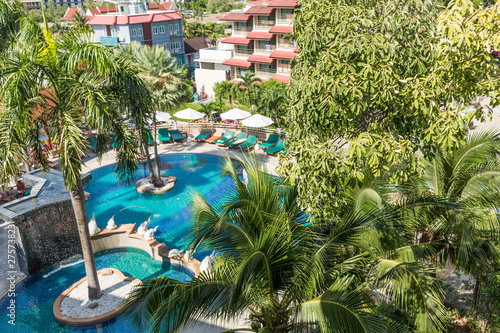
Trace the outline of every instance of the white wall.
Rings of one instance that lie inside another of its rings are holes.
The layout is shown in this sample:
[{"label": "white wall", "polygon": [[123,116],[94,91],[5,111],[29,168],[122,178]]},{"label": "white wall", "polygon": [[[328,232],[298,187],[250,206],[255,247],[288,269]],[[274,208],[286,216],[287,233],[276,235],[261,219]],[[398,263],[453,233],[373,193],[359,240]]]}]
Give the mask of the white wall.
[{"label": "white wall", "polygon": [[200,100],[203,92],[207,95],[207,98],[213,98],[216,96],[213,89],[216,82],[226,81],[226,70],[213,70],[197,68],[195,71],[195,80],[197,88],[199,98]]}]

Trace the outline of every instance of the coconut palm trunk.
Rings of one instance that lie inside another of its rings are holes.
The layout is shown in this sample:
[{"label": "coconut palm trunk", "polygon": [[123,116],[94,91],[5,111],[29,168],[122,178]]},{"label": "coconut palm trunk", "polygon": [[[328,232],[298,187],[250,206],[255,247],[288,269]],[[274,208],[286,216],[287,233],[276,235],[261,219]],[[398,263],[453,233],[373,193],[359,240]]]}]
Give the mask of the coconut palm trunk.
[{"label": "coconut palm trunk", "polygon": [[144,149],[146,157],[149,174],[149,179],[150,177],[149,183],[154,184],[156,180],[156,176],[155,175],[154,170],[150,156],[149,151],[147,140],[142,140],[144,141],[143,146],[144,144]]},{"label": "coconut palm trunk", "polygon": [[91,243],[90,234],[87,221],[88,221],[85,202],[86,202],[81,178],[78,174],[76,186],[70,190],[71,201],[75,216],[83,254],[88,286],[88,296],[90,300],[95,300],[100,298],[102,294],[98,279],[96,266]]},{"label": "coconut palm trunk", "polygon": [[153,135],[154,141],[154,149],[156,176],[156,181],[154,182],[154,186],[157,187],[162,187],[165,185],[164,184],[161,178],[160,165],[158,153],[157,144],[157,129],[156,120],[157,119],[153,118],[154,136]]}]

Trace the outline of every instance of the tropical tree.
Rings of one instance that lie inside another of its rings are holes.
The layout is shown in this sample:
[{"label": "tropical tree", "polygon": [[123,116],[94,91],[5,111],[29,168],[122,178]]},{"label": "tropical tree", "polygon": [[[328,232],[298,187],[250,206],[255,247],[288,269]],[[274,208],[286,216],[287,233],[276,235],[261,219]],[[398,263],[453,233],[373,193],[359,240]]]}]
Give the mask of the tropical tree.
[{"label": "tropical tree", "polygon": [[86,22],[85,18],[83,18],[77,11],[74,16],[72,22],[74,28],[81,30],[92,30],[91,26],[87,25]]},{"label": "tropical tree", "polygon": [[236,93],[237,88],[235,84],[229,81],[222,81],[215,84],[214,90],[217,96],[222,99],[222,96],[227,96],[230,107],[234,106],[233,105],[232,98]]},{"label": "tropical tree", "polygon": [[[468,103],[493,92],[491,107],[498,103],[500,80],[496,73],[498,67],[490,50],[498,48],[498,5],[478,10],[467,0],[451,1],[445,11],[434,1],[383,1],[365,0],[354,2],[319,0],[304,0],[294,18],[294,38],[300,50],[295,59],[288,90],[289,106],[287,128],[291,136],[289,151],[294,153],[294,160],[284,164],[281,172],[298,181],[301,204],[312,208],[311,214],[325,218],[335,214],[346,174],[362,177],[364,168],[369,167],[379,174],[389,169],[394,182],[404,181],[413,175],[422,172],[425,159],[437,145],[444,150],[458,149],[463,142],[471,119],[485,117],[479,107],[467,117],[460,115]],[[468,45],[463,52],[455,52],[464,45]],[[315,183],[311,179],[323,179]]]},{"label": "tropical tree", "polygon": [[[442,261],[450,260],[456,268],[480,278],[480,271],[490,268],[499,255],[493,243],[498,237],[500,226],[498,215],[495,210],[500,200],[500,160],[497,156],[500,152],[500,137],[498,131],[485,131],[477,130],[468,136],[463,146],[452,152],[438,150],[434,156],[426,161],[423,175],[404,187],[404,213],[413,223],[416,233],[423,242],[447,244],[441,255]],[[475,290],[474,297],[478,294],[480,290]]]},{"label": "tropical tree", "polygon": [[0,3],[0,39],[3,43],[0,43],[0,54],[9,47],[9,45],[13,42],[16,35],[19,29],[19,20],[24,14],[20,2],[16,1],[12,1],[2,0]]},{"label": "tropical tree", "polygon": [[280,128],[280,119],[283,114],[285,110],[285,106],[287,101],[286,94],[285,90],[278,86],[276,87],[265,91],[261,97],[257,109],[258,112],[263,111],[273,118],[276,123]]},{"label": "tropical tree", "polygon": [[[151,47],[134,42],[126,46],[120,46],[120,52],[134,60],[141,70],[141,75],[149,84],[153,104],[156,109],[164,111],[172,107],[185,97],[187,92],[185,78],[188,71],[184,68],[178,68],[175,58],[162,46],[155,46]],[[161,179],[160,168],[157,145],[157,137],[156,118],[152,118],[154,135],[155,173],[153,169],[146,141],[144,148],[150,173],[150,181],[156,187],[161,187],[165,185]]]},{"label": "tropical tree", "polygon": [[237,74],[237,77],[243,80],[243,82],[239,84],[247,91],[248,95],[249,106],[251,107],[252,105],[251,93],[253,89],[253,85],[258,82],[262,82],[261,78],[256,77],[254,73],[250,71],[246,71],[245,75]]},{"label": "tropical tree", "polygon": [[388,204],[383,200],[371,201],[370,196],[364,195],[362,187],[355,188],[350,194],[351,210],[331,223],[320,225],[305,225],[306,216],[298,206],[296,188],[268,175],[255,157],[241,162],[248,177],[248,184],[242,182],[235,167],[229,158],[223,159],[223,175],[230,175],[236,183],[235,189],[221,202],[211,206],[199,193],[192,197],[193,223],[192,245],[196,247],[201,245],[216,249],[218,254],[212,269],[185,283],[163,277],[147,280],[132,291],[126,305],[126,312],[138,328],[143,324],[152,332],[172,332],[194,320],[205,319],[214,320],[223,319],[233,321],[247,315],[251,328],[238,328],[228,331],[291,332],[313,327],[317,332],[373,332],[406,331],[403,325],[392,321],[380,312],[375,302],[376,294],[387,293],[384,297],[412,315],[418,332],[439,332],[442,328],[442,308],[439,283],[429,275],[433,270],[418,260],[418,254],[425,258],[425,251],[406,249],[408,237],[413,237],[385,211]]},{"label": "tropical tree", "polygon": [[115,55],[106,47],[93,42],[91,34],[72,32],[55,41],[48,28],[46,19],[42,30],[32,21],[23,19],[22,25],[24,30],[17,35],[19,42],[10,48],[0,62],[0,96],[2,112],[0,112],[0,143],[1,175],[4,181],[9,175],[16,175],[18,158],[28,164],[27,156],[22,153],[22,146],[32,146],[37,153],[33,156],[44,171],[48,170],[47,162],[42,153],[39,135],[42,125],[41,117],[36,117],[41,107],[48,116],[43,118],[47,122],[54,140],[59,146],[58,155],[66,187],[69,191],[83,251],[90,299],[98,299],[101,294],[90,238],[84,192],[81,177],[82,157],[89,152],[89,145],[80,123],[86,122],[97,131],[96,152],[99,158],[106,150],[110,134],[122,143],[117,155],[115,171],[120,181],[130,180],[137,169],[136,149],[120,117],[122,113],[133,114],[140,122],[145,116],[141,114],[150,110],[148,87],[138,74],[138,70],[129,59]]}]

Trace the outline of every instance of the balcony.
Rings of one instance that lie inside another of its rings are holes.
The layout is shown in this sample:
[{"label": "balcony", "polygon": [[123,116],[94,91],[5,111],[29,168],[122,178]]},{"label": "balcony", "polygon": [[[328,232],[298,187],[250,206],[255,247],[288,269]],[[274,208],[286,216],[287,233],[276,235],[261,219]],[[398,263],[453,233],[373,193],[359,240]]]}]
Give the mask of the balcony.
[{"label": "balcony", "polygon": [[236,49],[235,52],[235,57],[242,57],[247,58],[254,53],[253,50],[254,49]]},{"label": "balcony", "polygon": [[292,43],[289,43],[284,40],[280,40],[279,39],[277,48],[280,49],[293,50],[297,47]]},{"label": "balcony", "polygon": [[290,74],[291,71],[290,66],[281,65],[279,64],[277,69],[277,73],[279,74],[283,74],[287,75]]},{"label": "balcony", "polygon": [[291,24],[293,20],[293,14],[288,14],[286,15],[281,15],[277,17],[277,24],[282,25],[291,25]]},{"label": "balcony", "polygon": [[274,45],[269,44],[264,46],[265,45],[258,46],[255,48],[255,52],[253,53],[264,54],[271,54],[276,48],[276,46]]},{"label": "balcony", "polygon": [[263,69],[259,67],[258,66],[255,72],[255,75],[261,78],[263,78],[267,79],[271,78],[276,74],[276,70],[274,69]]},{"label": "balcony", "polygon": [[[259,22],[254,24],[254,30],[259,30],[268,31],[275,25],[274,21],[261,21]],[[263,23],[266,22],[268,23]]]},{"label": "balcony", "polygon": [[250,28],[234,28],[233,33],[231,33],[235,36],[247,36],[249,32],[251,32],[252,29]]},{"label": "balcony", "polygon": [[101,36],[99,40],[101,44],[102,44],[106,46],[118,46],[119,42],[119,38],[117,37],[115,37]]}]

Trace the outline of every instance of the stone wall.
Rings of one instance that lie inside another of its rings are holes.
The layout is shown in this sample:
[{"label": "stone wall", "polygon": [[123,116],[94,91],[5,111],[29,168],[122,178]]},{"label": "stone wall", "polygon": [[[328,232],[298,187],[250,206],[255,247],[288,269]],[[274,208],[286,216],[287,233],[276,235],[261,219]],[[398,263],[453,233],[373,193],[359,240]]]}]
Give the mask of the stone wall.
[{"label": "stone wall", "polygon": [[35,274],[48,267],[75,256],[82,255],[81,245],[78,233],[75,216],[72,209],[71,200],[68,199],[42,206],[25,213],[14,220],[18,233],[17,248],[17,255],[21,270],[26,274]]}]

